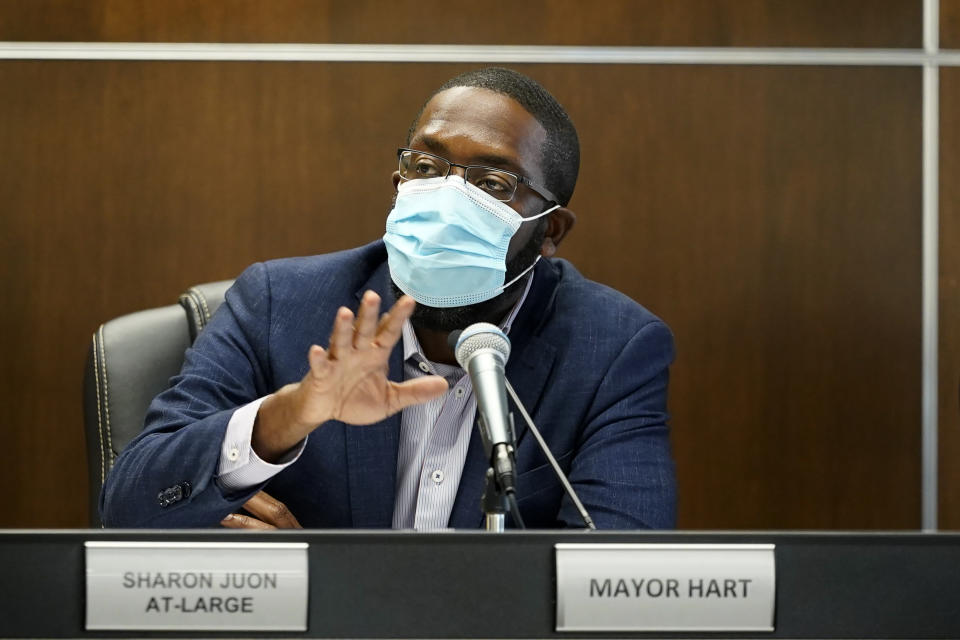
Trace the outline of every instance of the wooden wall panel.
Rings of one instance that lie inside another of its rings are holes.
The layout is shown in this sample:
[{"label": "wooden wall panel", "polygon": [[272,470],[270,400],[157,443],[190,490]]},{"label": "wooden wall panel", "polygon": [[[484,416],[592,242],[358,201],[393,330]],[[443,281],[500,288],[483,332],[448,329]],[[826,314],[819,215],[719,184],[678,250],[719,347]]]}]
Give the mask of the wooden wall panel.
[{"label": "wooden wall panel", "polygon": [[[0,278],[17,312],[3,315],[2,338],[4,355],[2,405],[8,409],[4,430],[13,446],[5,448],[1,474],[20,490],[12,493],[0,521],[8,525],[75,526],[84,521],[80,482],[85,463],[80,426],[79,376],[92,331],[104,320],[137,309],[172,303],[189,284],[235,276],[249,262],[283,255],[317,253],[364,243],[380,235],[393,191],[389,177],[414,108],[392,111],[380,87],[400,96],[404,88],[395,82],[383,85],[351,68],[316,65],[36,62],[0,62],[0,84],[10,91],[0,103],[0,191],[3,195],[5,267]],[[342,162],[357,157],[357,165]]]},{"label": "wooden wall panel", "polygon": [[[680,477],[680,523],[686,527],[911,528],[919,523],[920,185],[920,72],[912,69],[764,68],[641,68],[595,70],[593,95],[572,94],[585,143],[583,183],[575,199],[582,220],[565,251],[592,276],[629,292],[665,317],[676,332],[679,355],[672,382],[675,445]],[[588,114],[610,109],[608,125],[598,129]]]},{"label": "wooden wall panel", "polygon": [[940,47],[944,49],[960,49],[960,0],[940,0]]},{"label": "wooden wall panel", "polygon": [[[581,220],[560,251],[591,276],[627,292],[667,319],[676,333],[679,357],[673,372],[671,403],[681,493],[680,526],[692,528],[909,528],[919,526],[920,184],[920,70],[907,68],[675,67],[546,65],[519,67],[538,78],[564,101],[582,133],[584,168],[573,204]],[[231,277],[253,260],[351,247],[380,236],[390,200],[394,152],[427,92],[465,66],[400,64],[81,62],[7,62],[0,63],[0,149],[0,193],[4,194],[0,240],[6,259],[0,282],[15,312],[2,314],[0,402],[6,409],[0,481],[10,488],[0,526],[79,526],[86,520],[79,381],[90,333],[105,319],[140,308],[172,303],[179,292],[194,282]]]},{"label": "wooden wall panel", "polygon": [[569,45],[908,47],[922,47],[921,0],[604,0],[596,3],[577,0],[495,0],[476,7],[449,5],[440,10],[425,11],[419,6],[370,0],[225,0],[213,3],[183,0],[0,0],[0,40],[51,41],[118,41],[515,44]]},{"label": "wooden wall panel", "polygon": [[939,377],[939,421],[940,527],[946,529],[960,529],[960,448],[960,186],[957,182],[960,168],[960,68],[943,68],[940,73],[941,90],[940,217]]}]

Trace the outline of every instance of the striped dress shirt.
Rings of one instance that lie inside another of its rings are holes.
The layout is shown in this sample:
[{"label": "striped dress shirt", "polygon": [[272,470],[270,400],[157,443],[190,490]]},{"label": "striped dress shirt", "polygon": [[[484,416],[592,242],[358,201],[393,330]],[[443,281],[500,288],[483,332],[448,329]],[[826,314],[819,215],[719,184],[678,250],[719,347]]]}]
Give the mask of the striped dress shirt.
[{"label": "striped dress shirt", "polygon": [[[405,408],[402,413],[398,457],[395,505],[392,523],[392,528],[424,530],[446,528],[455,501],[467,453],[476,411],[476,400],[469,375],[459,366],[431,362],[422,353],[412,325],[406,320],[402,330],[405,380],[432,374],[444,377],[449,387],[447,393],[428,402]],[[501,330],[507,333],[530,289],[533,279],[531,275],[520,299],[500,325]]]}]

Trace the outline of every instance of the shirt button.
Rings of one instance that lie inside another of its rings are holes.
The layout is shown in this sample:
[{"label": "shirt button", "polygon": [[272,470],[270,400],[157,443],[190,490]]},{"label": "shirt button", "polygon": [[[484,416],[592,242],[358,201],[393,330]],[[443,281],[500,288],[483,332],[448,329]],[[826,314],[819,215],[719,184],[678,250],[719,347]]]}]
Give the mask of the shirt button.
[{"label": "shirt button", "polygon": [[462,397],[465,393],[465,389],[462,387],[458,387],[456,390],[455,394],[457,398],[458,398]]},{"label": "shirt button", "polygon": [[228,456],[227,456],[230,461],[236,461],[239,457],[239,450],[235,447],[229,451]]},{"label": "shirt button", "polygon": [[431,473],[431,478],[435,484],[439,484],[443,482],[444,475],[442,470],[436,470]]},{"label": "shirt button", "polygon": [[429,373],[430,371],[429,365],[425,362],[420,360],[419,364],[419,368],[424,372],[425,372]]}]

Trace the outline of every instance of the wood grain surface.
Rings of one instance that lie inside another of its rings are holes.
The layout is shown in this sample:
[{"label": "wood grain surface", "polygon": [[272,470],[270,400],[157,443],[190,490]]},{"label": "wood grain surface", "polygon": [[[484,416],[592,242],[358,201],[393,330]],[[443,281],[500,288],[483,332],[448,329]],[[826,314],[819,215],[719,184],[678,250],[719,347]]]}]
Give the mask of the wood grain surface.
[{"label": "wood grain surface", "polygon": [[947,529],[960,529],[960,400],[960,187],[957,180],[960,175],[960,75],[960,68],[947,68],[940,71],[941,110],[940,197],[940,231],[939,254],[940,258],[939,337],[939,453],[940,527]]},{"label": "wood grain surface", "polygon": [[371,0],[222,0],[208,3],[191,0],[0,0],[0,40],[43,41],[374,43],[654,46],[730,46],[865,47],[892,48],[922,46],[922,0],[599,0],[591,3],[580,0],[490,0],[481,6],[449,5],[438,7]]},{"label": "wood grain surface", "polygon": [[940,8],[940,38],[939,47],[946,49],[960,49],[960,0],[939,0]]},{"label": "wood grain surface", "polygon": [[[673,438],[680,485],[680,526],[690,528],[914,528],[919,526],[920,358],[920,70],[911,68],[707,67],[541,65],[518,68],[536,77],[565,103],[580,131],[583,148],[582,176],[572,203],[580,221],[560,251],[586,274],[641,301],[671,324],[679,356],[672,373]],[[101,321],[137,309],[169,304],[190,284],[235,276],[251,261],[349,248],[380,236],[390,200],[395,151],[426,94],[465,66],[435,64],[230,63],[0,61],[0,195],[0,241],[5,267],[0,274],[9,309],[2,317],[0,401],[6,410],[0,476],[8,492],[0,526],[81,527],[86,521],[80,378],[90,335]]]}]

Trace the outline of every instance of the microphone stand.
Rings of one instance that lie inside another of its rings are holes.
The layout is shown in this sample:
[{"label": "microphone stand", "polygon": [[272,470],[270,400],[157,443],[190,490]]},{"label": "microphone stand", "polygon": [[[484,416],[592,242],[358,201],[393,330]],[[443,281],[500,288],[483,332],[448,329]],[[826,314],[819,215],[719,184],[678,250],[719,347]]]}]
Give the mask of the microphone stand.
[{"label": "microphone stand", "polygon": [[503,532],[505,528],[505,520],[507,512],[511,512],[519,528],[525,528],[516,501],[514,483],[511,478],[509,487],[505,487],[498,479],[497,467],[511,469],[510,477],[515,466],[512,459],[515,449],[516,439],[512,412],[509,416],[510,422],[510,442],[506,444],[498,444],[495,448],[490,446],[486,428],[481,415],[478,419],[481,423],[480,428],[490,465],[485,473],[485,487],[481,502],[481,507],[485,517],[485,530],[492,532]]},{"label": "microphone stand", "polygon": [[505,516],[507,509],[507,504],[506,499],[499,486],[496,480],[493,467],[491,465],[486,472],[486,483],[481,502],[482,509],[485,515],[485,530],[489,532],[495,532],[500,533],[505,530]]}]

